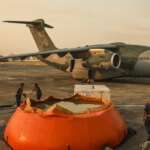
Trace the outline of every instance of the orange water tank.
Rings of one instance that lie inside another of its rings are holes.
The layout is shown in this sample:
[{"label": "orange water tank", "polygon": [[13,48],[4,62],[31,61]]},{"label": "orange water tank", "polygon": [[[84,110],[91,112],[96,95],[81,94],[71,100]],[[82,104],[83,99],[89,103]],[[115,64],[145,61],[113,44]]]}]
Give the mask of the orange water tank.
[{"label": "orange water tank", "polygon": [[[100,102],[104,105],[102,108],[98,108],[81,113],[76,114],[72,113],[67,113],[56,108],[50,109],[46,111],[42,110],[41,112],[39,109],[32,107],[32,111],[26,111],[25,108],[27,106],[22,106],[18,108],[11,118],[5,130],[5,139],[10,146],[15,150],[101,150],[104,146],[115,147],[121,143],[127,134],[127,128],[125,123],[120,115],[111,103],[106,102]],[[88,99],[84,97],[80,99],[82,100]]]}]

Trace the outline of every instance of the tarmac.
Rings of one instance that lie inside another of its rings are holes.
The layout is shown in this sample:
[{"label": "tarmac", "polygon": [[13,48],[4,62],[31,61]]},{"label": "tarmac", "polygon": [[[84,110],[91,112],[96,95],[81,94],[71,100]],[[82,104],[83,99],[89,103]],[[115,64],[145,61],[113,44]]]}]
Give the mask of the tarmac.
[{"label": "tarmac", "polygon": [[[0,63],[0,106],[4,105],[8,105],[15,104],[15,96],[16,90],[21,82],[25,82],[25,92],[30,93],[32,89],[35,82],[39,83],[40,86],[43,91],[44,97],[50,96],[51,95],[59,98],[72,96],[74,89],[74,85],[80,83],[80,81],[73,80],[70,74],[60,71],[39,62],[11,62],[7,63]],[[122,116],[126,121],[128,126],[136,130],[137,134],[126,141],[119,147],[115,150],[139,150],[141,145],[145,141],[147,136],[144,128],[143,121],[143,111],[144,105],[146,101],[150,100],[150,79],[140,78],[141,79],[135,78],[124,78],[122,79],[116,79],[108,82],[95,82],[95,84],[105,84],[110,88],[111,92],[111,98],[113,103],[120,112]],[[12,114],[15,110],[15,108],[5,107],[7,108],[0,108],[0,122],[3,120],[7,122]],[[10,150],[2,140],[2,135],[0,141],[0,150]]]}]

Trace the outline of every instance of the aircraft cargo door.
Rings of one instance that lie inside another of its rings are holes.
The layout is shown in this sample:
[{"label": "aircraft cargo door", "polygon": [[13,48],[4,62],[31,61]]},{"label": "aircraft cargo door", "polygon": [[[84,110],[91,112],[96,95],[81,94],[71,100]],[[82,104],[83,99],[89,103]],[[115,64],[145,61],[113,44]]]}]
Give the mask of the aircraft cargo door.
[{"label": "aircraft cargo door", "polygon": [[74,59],[74,61],[72,65],[74,65],[74,67],[72,71],[72,77],[76,79],[87,79],[88,75],[88,72],[86,68],[84,67],[83,67],[82,63],[83,65],[83,60],[81,59]]}]

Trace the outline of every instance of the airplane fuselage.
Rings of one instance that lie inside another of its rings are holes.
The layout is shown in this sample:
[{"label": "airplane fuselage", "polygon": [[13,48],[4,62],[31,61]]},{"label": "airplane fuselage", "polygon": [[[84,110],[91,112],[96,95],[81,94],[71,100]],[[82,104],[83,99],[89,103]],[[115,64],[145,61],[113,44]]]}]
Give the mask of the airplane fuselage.
[{"label": "airplane fuselage", "polygon": [[[132,77],[150,77],[150,47],[134,45],[129,45],[123,44],[118,50],[114,50],[114,53],[118,54],[120,57],[121,61],[120,66],[118,69],[114,68],[105,69],[101,69],[98,67],[96,67],[95,78],[96,80],[100,80],[114,78],[125,76]],[[78,79],[87,79],[88,77],[88,68],[83,65],[85,63],[84,62],[83,58],[72,58],[72,56],[68,54],[64,55],[66,56],[61,57],[56,54],[54,54],[47,58],[47,61],[56,63],[56,64],[64,66],[64,71],[68,71],[69,72],[71,73],[73,78]],[[91,59],[93,56],[93,60],[95,56],[101,56],[101,54],[99,53],[90,52],[90,54],[91,55],[87,54],[88,53],[87,51],[85,55],[88,57],[85,59]],[[74,59],[74,63],[75,62],[73,70],[70,72],[70,61],[72,59]],[[96,49],[100,51],[103,49]],[[101,59],[100,58],[99,63],[101,63]],[[93,66],[96,64],[92,64]]]},{"label": "airplane fuselage", "polygon": [[67,49],[58,49],[53,42],[47,33],[45,28],[53,28],[53,26],[46,24],[43,19],[39,19],[32,21],[6,21],[4,22],[13,23],[26,24],[29,28],[39,50],[39,53],[34,53],[21,55],[11,56],[0,58],[3,60],[10,58],[25,58],[31,56],[35,56],[45,63],[54,67],[61,70],[70,72],[73,78],[78,79],[87,79],[88,77],[89,70],[92,71],[95,80],[109,79],[114,78],[127,76],[132,77],[150,77],[150,47],[147,46],[133,45],[122,43],[114,43],[106,44],[92,45],[81,47]]}]

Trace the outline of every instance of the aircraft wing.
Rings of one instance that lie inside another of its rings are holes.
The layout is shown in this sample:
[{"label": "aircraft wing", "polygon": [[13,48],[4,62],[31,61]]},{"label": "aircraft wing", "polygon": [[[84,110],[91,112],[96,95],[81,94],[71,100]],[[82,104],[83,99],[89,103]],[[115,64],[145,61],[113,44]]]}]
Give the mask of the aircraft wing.
[{"label": "aircraft wing", "polygon": [[6,56],[0,57],[0,61],[6,60],[11,58],[14,59],[26,59],[24,58],[32,56],[39,57],[39,56],[43,57],[43,58],[48,56],[52,54],[57,54],[61,56],[63,56],[68,53],[71,53],[69,54],[73,55],[77,53],[89,51],[91,49],[99,49],[97,48],[102,49],[102,48],[104,49],[108,49],[114,51],[112,50],[117,48],[117,46],[116,45],[110,44],[104,44],[102,45],[95,45],[82,47],[76,48],[72,48],[68,49],[68,48],[53,50],[49,50],[40,52],[30,53],[22,54]]}]

